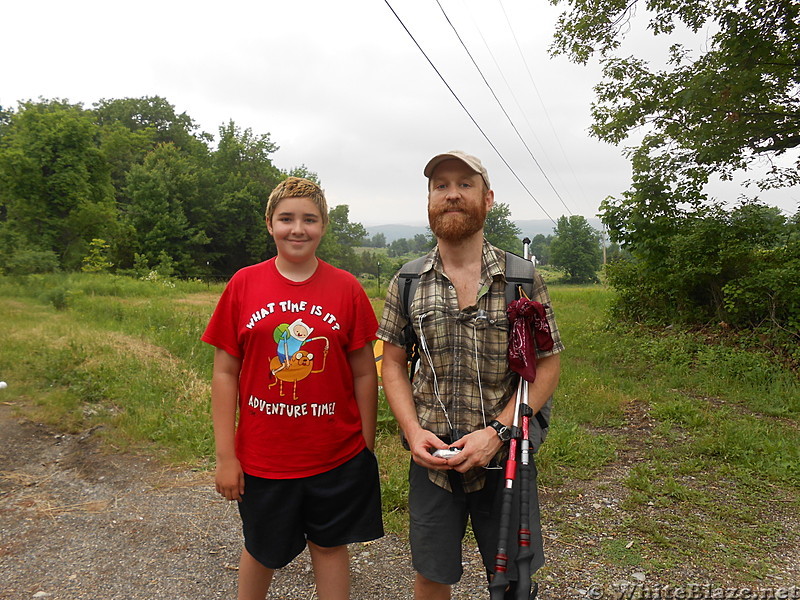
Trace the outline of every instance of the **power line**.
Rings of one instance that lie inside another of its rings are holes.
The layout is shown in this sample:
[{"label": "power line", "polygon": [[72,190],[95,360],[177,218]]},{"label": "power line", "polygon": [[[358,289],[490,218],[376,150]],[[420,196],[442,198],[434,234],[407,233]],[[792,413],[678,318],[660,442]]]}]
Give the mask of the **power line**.
[{"label": "power line", "polygon": [[469,50],[441,4],[440,0],[435,0],[445,18],[487,87],[508,121],[532,159],[568,213],[572,216],[572,213],[557,190],[526,142],[491,86]]},{"label": "power line", "polygon": [[511,34],[526,70],[532,86],[541,105],[546,118],[565,161],[582,194],[585,196],[585,193],[566,153],[564,149],[559,136],[553,124],[548,111],[535,82],[528,64],[515,33],[514,29],[503,5],[502,0],[497,0],[500,6]]},{"label": "power line", "polygon": [[[542,150],[545,160],[551,169],[554,164],[550,161],[544,145],[537,135],[530,121],[526,112],[522,107],[511,85],[505,75],[499,63],[468,6],[462,0],[474,26],[482,41],[485,48],[492,60],[496,68],[516,106],[526,123],[529,131],[533,138]],[[572,199],[570,192],[559,172],[554,169],[559,182],[566,191],[569,198]],[[564,157],[574,178],[577,182],[577,177],[576,177],[569,161],[566,157]],[[581,188],[579,181],[577,186]],[[556,139],[558,142],[558,137],[556,134]],[[546,114],[546,109],[543,105],[545,112]]]},{"label": "power line", "polygon": [[550,220],[557,225],[557,223],[550,215],[516,173],[472,115],[420,45],[392,6],[389,0],[384,0],[386,4],[406,32],[431,66],[461,107],[495,152],[511,172],[523,188]]}]

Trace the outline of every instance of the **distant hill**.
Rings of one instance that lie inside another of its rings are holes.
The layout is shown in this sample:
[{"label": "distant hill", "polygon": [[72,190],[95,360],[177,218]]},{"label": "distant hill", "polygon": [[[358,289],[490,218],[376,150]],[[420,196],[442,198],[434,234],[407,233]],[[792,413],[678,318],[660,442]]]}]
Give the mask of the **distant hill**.
[{"label": "distant hill", "polygon": [[428,230],[427,225],[414,225],[389,224],[385,225],[365,226],[369,236],[370,237],[382,232],[385,236],[388,244],[400,238],[412,239],[416,234],[427,234]]},{"label": "distant hill", "polygon": [[[384,233],[387,243],[402,238],[411,239],[418,234],[427,234],[428,227],[424,225],[384,224],[365,227],[370,238],[379,233]],[[548,219],[541,219],[539,220],[520,220],[515,222],[522,232],[522,237],[527,237],[531,238],[538,234],[551,235],[554,233],[555,226],[553,222]],[[601,223],[599,219],[595,218],[586,218],[591,226],[599,231],[601,228]]]}]

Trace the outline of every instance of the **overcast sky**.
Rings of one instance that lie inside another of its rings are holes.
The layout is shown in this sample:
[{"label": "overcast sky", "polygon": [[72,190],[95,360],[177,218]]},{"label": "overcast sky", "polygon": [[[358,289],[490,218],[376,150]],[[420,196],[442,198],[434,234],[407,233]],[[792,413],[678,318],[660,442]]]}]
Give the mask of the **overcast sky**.
[{"label": "overcast sky", "polygon": [[[228,120],[269,138],[281,148],[271,157],[278,168],[287,170],[302,164],[319,175],[331,206],[349,204],[351,219],[368,225],[425,222],[425,183],[421,169],[431,156],[457,147],[478,156],[488,168],[497,200],[510,204],[513,219],[556,219],[566,213],[594,217],[603,198],[622,193],[630,184],[630,169],[620,150],[588,137],[593,85],[600,79],[598,66],[575,66],[563,58],[551,59],[547,55],[557,13],[545,0],[439,0],[501,103],[501,109],[434,0],[389,0],[393,8],[480,127],[484,136],[427,61],[384,0],[184,1],[171,0],[127,2],[38,0],[4,5],[0,44],[0,105],[13,108],[20,99],[61,98],[88,106],[102,98],[161,96],[194,119],[202,130],[214,134]],[[797,211],[799,192],[785,191],[762,198],[790,212]]]}]

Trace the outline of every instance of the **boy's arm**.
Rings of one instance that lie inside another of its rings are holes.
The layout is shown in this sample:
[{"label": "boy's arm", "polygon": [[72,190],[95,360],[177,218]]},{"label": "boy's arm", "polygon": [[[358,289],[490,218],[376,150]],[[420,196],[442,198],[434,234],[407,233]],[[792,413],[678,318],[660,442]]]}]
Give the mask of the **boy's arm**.
[{"label": "boy's arm", "polygon": [[355,398],[361,418],[362,426],[362,434],[370,451],[374,452],[375,444],[377,421],[377,374],[372,346],[369,342],[365,346],[349,353],[348,359],[353,376]]},{"label": "boy's arm", "polygon": [[384,341],[384,350],[382,362],[382,377],[387,400],[400,427],[408,443],[414,461],[424,467],[438,469],[450,469],[445,459],[433,457],[429,450],[447,448],[446,444],[439,439],[433,432],[423,429],[419,422],[413,397],[411,383],[408,376],[407,357],[405,348]]},{"label": "boy's arm", "polygon": [[235,453],[235,435],[239,377],[241,369],[241,360],[218,347],[215,352],[211,387],[212,401],[212,413],[216,450],[216,476],[215,481],[216,491],[229,500],[241,500],[241,495],[244,491],[244,475]]}]

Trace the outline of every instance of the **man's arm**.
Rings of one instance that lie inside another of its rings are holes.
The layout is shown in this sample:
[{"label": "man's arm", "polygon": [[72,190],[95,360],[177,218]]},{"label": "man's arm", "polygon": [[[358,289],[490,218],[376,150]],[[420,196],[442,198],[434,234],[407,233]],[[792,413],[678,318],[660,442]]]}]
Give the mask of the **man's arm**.
[{"label": "man's arm", "polygon": [[528,403],[534,414],[536,414],[553,394],[559,381],[560,375],[560,354],[555,354],[537,359],[536,368],[536,378],[528,387]]},{"label": "man's arm", "polygon": [[384,341],[384,349],[382,367],[382,378],[387,400],[400,427],[403,432],[411,450],[413,460],[418,464],[427,468],[447,469],[451,468],[445,459],[434,457],[430,454],[430,449],[443,449],[449,447],[432,432],[421,427],[417,415],[410,382],[408,376],[406,352],[404,348]]},{"label": "man's arm", "polygon": [[244,491],[244,475],[235,453],[235,434],[239,376],[241,368],[241,360],[218,347],[215,352],[211,387],[212,399],[212,414],[216,451],[216,474],[215,481],[216,491],[229,500],[241,500],[241,495]]},{"label": "man's arm", "polygon": [[[462,447],[462,452],[447,462],[458,471],[463,473],[472,468],[487,465],[502,446],[496,431],[491,426],[471,433],[463,437],[454,445]],[[534,414],[539,411],[556,389],[560,374],[560,356],[556,354],[540,358],[537,362],[536,378],[528,387],[528,402]],[[514,421],[517,394],[512,395],[503,411],[495,418],[505,425],[511,426]]]},{"label": "man's arm", "polygon": [[375,446],[377,419],[377,375],[374,356],[371,342],[347,355],[353,376],[355,398],[361,418],[362,428],[362,434],[370,451],[374,452]]}]

